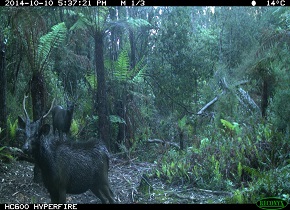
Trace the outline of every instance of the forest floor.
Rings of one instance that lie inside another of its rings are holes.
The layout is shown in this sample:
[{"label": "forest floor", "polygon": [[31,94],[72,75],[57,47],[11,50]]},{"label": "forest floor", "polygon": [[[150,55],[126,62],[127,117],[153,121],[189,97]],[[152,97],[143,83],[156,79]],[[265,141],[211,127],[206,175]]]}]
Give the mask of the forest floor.
[{"label": "forest floor", "polygon": [[[215,203],[223,203],[224,199],[226,195],[222,193],[208,190],[203,190],[199,189],[181,186],[168,186],[159,179],[155,178],[146,179],[146,173],[150,172],[156,165],[144,162],[125,161],[121,159],[111,159],[109,174],[109,179],[112,190],[114,193],[116,202],[122,204],[132,204],[136,203],[147,204],[154,204],[158,203],[171,204],[192,204]],[[48,192],[42,184],[33,183],[33,164],[25,161],[13,161],[11,164],[0,165],[0,203],[50,203],[50,198]],[[79,203],[92,204],[101,203],[99,199],[95,197],[91,191],[88,191],[84,193],[76,195],[67,194],[67,203],[72,203],[81,204]],[[144,184],[140,185],[140,183],[147,183],[150,182],[150,187],[146,188]],[[141,180],[148,180],[145,182],[141,182]]]}]

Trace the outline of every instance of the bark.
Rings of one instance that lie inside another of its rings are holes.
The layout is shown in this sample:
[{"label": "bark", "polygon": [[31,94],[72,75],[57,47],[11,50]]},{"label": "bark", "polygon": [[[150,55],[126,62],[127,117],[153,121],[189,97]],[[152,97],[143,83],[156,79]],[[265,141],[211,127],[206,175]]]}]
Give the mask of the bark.
[{"label": "bark", "polygon": [[97,89],[96,98],[94,106],[95,111],[99,118],[98,121],[98,133],[100,138],[104,141],[106,145],[108,150],[110,150],[110,124],[108,110],[107,91],[107,87],[105,75],[104,61],[103,52],[103,35],[101,31],[96,30],[94,38],[95,42],[95,60],[97,80]]},{"label": "bark", "polygon": [[[125,128],[125,124],[124,123],[120,123],[122,124],[119,124],[118,134],[117,139],[117,143],[120,144],[124,143],[126,136]],[[124,120],[125,112],[123,102],[124,101],[119,100],[117,101],[116,102],[116,109],[117,115],[123,118]]]},{"label": "bark", "polygon": [[250,107],[251,110],[255,110],[259,112],[260,114],[260,109],[253,99],[250,96],[246,91],[241,88],[240,89],[239,87],[238,92],[241,96],[242,100],[239,101],[242,103],[247,102],[247,103]]},{"label": "bark", "polygon": [[31,89],[32,104],[33,110],[33,120],[37,120],[41,118],[43,115],[45,111],[45,98],[46,92],[44,78],[41,72],[37,71],[33,73],[33,74],[30,85]]},{"label": "bark", "polygon": [[5,142],[7,139],[7,113],[6,96],[7,86],[5,62],[5,47],[4,38],[1,33],[0,36],[0,100],[0,127],[2,132],[0,132],[0,141],[4,140]]}]

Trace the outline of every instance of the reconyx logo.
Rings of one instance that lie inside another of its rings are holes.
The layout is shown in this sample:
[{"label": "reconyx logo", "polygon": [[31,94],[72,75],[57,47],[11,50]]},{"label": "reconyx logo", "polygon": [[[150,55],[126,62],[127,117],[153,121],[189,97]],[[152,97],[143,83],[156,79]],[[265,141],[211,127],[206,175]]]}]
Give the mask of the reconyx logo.
[{"label": "reconyx logo", "polygon": [[279,198],[273,197],[267,197],[269,198],[264,198],[258,201],[256,204],[259,208],[266,210],[276,210],[285,208],[288,204],[286,201]]}]

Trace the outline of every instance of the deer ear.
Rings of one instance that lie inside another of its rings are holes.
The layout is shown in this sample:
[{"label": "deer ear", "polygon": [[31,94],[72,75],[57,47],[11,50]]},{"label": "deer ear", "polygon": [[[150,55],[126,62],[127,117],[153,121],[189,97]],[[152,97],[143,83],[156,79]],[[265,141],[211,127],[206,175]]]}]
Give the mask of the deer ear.
[{"label": "deer ear", "polygon": [[41,127],[40,131],[40,135],[48,135],[50,131],[50,125],[49,124],[45,124]]},{"label": "deer ear", "polygon": [[18,116],[18,127],[21,129],[25,129],[26,124],[22,117]]}]

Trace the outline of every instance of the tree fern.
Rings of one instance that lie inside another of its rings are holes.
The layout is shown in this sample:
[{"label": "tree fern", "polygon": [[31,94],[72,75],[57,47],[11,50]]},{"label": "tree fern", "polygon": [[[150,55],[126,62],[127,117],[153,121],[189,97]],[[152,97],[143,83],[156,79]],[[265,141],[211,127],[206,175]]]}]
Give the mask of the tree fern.
[{"label": "tree fern", "polygon": [[78,15],[78,18],[76,22],[71,26],[69,30],[71,31],[75,30],[79,30],[86,29],[87,26],[93,25],[93,23],[91,23],[83,13],[76,13],[76,12],[71,10],[67,10],[67,12],[68,14],[73,16],[74,15]]},{"label": "tree fern", "polygon": [[40,69],[38,70],[42,71],[47,63],[47,61],[53,49],[61,45],[65,39],[66,37],[67,28],[66,27],[64,22],[63,22],[51,27],[52,31],[44,35],[40,38],[40,42],[38,46],[38,62],[40,66]]}]

